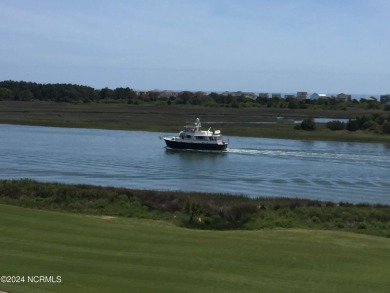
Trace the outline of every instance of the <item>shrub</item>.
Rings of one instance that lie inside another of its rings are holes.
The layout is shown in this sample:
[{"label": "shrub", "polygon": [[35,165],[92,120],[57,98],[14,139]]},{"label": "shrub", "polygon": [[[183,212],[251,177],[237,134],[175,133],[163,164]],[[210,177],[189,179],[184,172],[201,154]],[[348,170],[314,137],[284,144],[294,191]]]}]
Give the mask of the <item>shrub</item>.
[{"label": "shrub", "polygon": [[358,121],[356,120],[349,119],[349,120],[346,124],[346,129],[349,131],[356,131],[360,129],[360,127]]},{"label": "shrub", "polygon": [[344,228],[344,224],[342,220],[343,219],[337,218],[334,220],[334,224],[335,224],[337,228]]},{"label": "shrub", "polygon": [[249,216],[257,211],[257,206],[253,204],[249,203],[241,203],[243,204],[239,204],[226,208],[223,209],[222,214],[223,218],[231,222],[236,222],[244,221],[248,220]]},{"label": "shrub", "polygon": [[314,215],[311,219],[312,222],[316,224],[319,224],[321,221],[319,217],[315,216]]},{"label": "shrub", "polygon": [[202,207],[200,204],[192,202],[187,202],[185,206],[185,212],[190,215],[189,221],[188,221],[191,225],[194,221],[194,218],[199,216],[203,211],[202,212]]},{"label": "shrub", "polygon": [[358,116],[357,115],[356,120],[359,126],[359,129],[364,129],[364,124],[372,120],[370,116],[364,115],[362,116]]},{"label": "shrub", "polygon": [[388,121],[386,121],[383,125],[383,132],[386,134],[390,134],[390,122]]},{"label": "shrub", "polygon": [[364,123],[361,127],[361,129],[365,130],[367,129],[371,129],[369,130],[375,129],[378,125],[375,121],[371,120],[369,120],[365,122]]},{"label": "shrub", "polygon": [[300,127],[301,129],[311,131],[316,129],[316,125],[313,118],[307,118],[305,119],[304,119],[300,125]]},{"label": "shrub", "polygon": [[385,123],[385,119],[382,115],[378,114],[373,114],[372,118],[374,122],[375,121],[377,124],[382,125],[383,125],[384,121]]},{"label": "shrub", "polygon": [[360,231],[361,230],[367,229],[367,224],[364,222],[359,222],[357,227]]},{"label": "shrub", "polygon": [[96,199],[95,206],[98,209],[105,209],[105,208],[107,204],[106,200],[102,199],[98,199],[97,201]]},{"label": "shrub", "polygon": [[338,120],[334,120],[332,121],[328,121],[330,122],[326,123],[326,127],[331,130],[335,131],[336,130],[344,130],[345,128],[345,123],[342,122]]},{"label": "shrub", "polygon": [[297,109],[299,105],[298,104],[296,100],[291,100],[288,104],[288,108],[291,109]]}]

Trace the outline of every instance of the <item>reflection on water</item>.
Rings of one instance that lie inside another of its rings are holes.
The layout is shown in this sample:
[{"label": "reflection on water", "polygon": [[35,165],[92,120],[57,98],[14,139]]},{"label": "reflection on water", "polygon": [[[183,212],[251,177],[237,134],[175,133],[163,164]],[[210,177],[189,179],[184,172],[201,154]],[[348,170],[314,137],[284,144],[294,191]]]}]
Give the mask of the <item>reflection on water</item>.
[{"label": "reflection on water", "polygon": [[117,131],[0,125],[0,178],[31,178],[43,181],[57,181],[69,183],[83,183],[145,189],[179,190],[224,193],[243,194],[254,197],[261,196],[276,196],[299,197],[335,201],[364,202],[390,204],[390,199],[388,174],[390,174],[390,148],[388,144],[375,144],[304,141],[234,137],[230,137],[230,148],[226,152],[192,151],[166,149],[163,141],[158,139],[158,134],[148,132],[126,131]]}]

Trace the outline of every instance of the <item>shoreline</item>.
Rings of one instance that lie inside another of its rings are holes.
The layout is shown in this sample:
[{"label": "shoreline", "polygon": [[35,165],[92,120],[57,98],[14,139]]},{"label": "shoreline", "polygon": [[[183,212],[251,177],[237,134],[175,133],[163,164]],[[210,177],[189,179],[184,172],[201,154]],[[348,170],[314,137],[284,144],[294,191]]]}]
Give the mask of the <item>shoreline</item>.
[{"label": "shoreline", "polygon": [[180,227],[209,230],[250,230],[288,228],[297,228],[341,231],[380,236],[390,238],[390,206],[378,204],[353,204],[345,202],[338,203],[300,198],[270,197],[251,198],[240,195],[217,194],[209,193],[170,191],[142,190],[81,184],[47,183],[26,179],[0,180],[0,204],[13,205],[29,208],[113,217],[142,218],[170,222]]}]

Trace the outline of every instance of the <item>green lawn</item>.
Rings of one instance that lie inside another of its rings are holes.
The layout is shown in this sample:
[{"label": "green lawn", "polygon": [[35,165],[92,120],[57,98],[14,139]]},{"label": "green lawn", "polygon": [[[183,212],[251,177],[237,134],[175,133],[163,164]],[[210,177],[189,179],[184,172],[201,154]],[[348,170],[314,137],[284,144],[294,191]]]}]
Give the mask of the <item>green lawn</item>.
[{"label": "green lawn", "polygon": [[0,290],[14,292],[390,292],[390,239],[349,233],[309,230],[206,231],[181,228],[165,222],[138,219],[116,218],[106,219],[101,217],[36,210],[0,204],[0,275],[45,276],[61,276],[61,283],[50,284],[44,283],[0,284]]}]

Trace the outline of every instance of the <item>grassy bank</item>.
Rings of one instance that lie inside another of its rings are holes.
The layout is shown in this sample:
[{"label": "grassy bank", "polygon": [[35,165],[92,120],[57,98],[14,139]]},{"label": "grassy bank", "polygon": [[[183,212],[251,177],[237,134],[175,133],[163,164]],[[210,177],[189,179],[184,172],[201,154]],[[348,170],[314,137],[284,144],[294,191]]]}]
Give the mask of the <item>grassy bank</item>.
[{"label": "grassy bank", "polygon": [[[0,283],[0,290],[13,292],[200,292],[388,292],[390,288],[389,277],[390,239],[342,232],[293,229],[284,229],[253,231],[205,231],[180,228],[166,222],[139,219],[113,218],[37,210],[0,204],[0,224],[2,228],[0,236],[0,271],[2,275],[25,276],[25,283]],[[27,276],[52,276],[61,278],[61,283],[27,282]]]},{"label": "grassy bank", "polygon": [[[318,129],[313,131],[294,130],[292,120],[296,119],[300,120],[306,117],[346,118],[354,118],[359,115],[377,113],[385,115],[385,111],[377,110],[367,110],[351,108],[345,111],[304,109],[270,108],[232,108],[168,105],[139,105],[117,104],[83,104],[77,105],[65,103],[45,102],[22,102],[0,101],[0,123],[68,127],[98,128],[105,129],[132,130],[142,130],[160,132],[178,132],[185,121],[192,122],[199,116],[203,122],[215,122],[211,124],[203,123],[204,127],[222,128],[224,135],[281,138],[319,140],[357,141],[366,142],[390,142],[390,135],[381,135],[368,131],[349,132],[345,130],[339,131],[332,131],[319,124]],[[253,122],[264,122],[273,124],[253,124]],[[281,120],[276,117],[283,117]]]},{"label": "grassy bank", "polygon": [[302,199],[276,198],[262,198],[252,199],[240,196],[221,195],[200,193],[172,192],[165,192],[145,190],[131,190],[123,188],[100,187],[85,185],[70,185],[55,183],[41,183],[26,179],[24,180],[0,180],[0,203],[18,205],[23,207],[107,216],[115,216],[169,221],[178,226],[198,229],[217,230],[243,229],[248,230],[286,228],[298,228],[345,231],[386,237],[390,237],[390,206],[324,202]]}]

